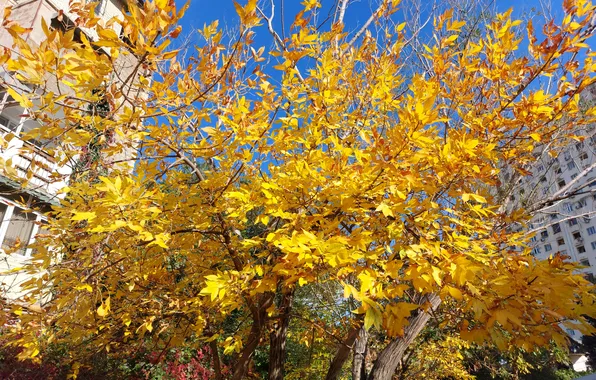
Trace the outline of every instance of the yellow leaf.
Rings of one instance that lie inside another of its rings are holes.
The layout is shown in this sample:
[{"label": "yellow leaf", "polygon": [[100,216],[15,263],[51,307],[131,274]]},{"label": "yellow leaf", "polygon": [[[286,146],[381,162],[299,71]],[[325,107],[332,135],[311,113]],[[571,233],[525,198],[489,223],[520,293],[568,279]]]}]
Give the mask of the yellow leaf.
[{"label": "yellow leaf", "polygon": [[385,203],[381,203],[377,208],[376,211],[380,211],[382,212],[384,216],[394,216],[393,212],[390,207],[386,204]]},{"label": "yellow leaf", "polygon": [[442,271],[438,268],[434,266],[432,268],[432,274],[433,278],[438,285],[441,286],[442,282],[441,275],[442,275]]},{"label": "yellow leaf", "polygon": [[92,293],[93,289],[89,284],[84,284],[82,285],[76,286],[75,290],[85,290]]},{"label": "yellow leaf", "polygon": [[81,212],[75,211],[73,216],[71,219],[74,221],[88,220],[92,220],[96,218],[96,213],[94,212]]},{"label": "yellow leaf", "polygon": [[22,107],[27,108],[31,108],[33,107],[33,103],[24,95],[22,95],[18,93],[11,88],[7,86],[7,91],[12,98],[19,103]]},{"label": "yellow leaf", "polygon": [[100,305],[97,310],[97,314],[101,317],[105,317],[109,312],[110,308],[110,297],[108,297],[105,302]]},{"label": "yellow leaf", "polygon": [[447,289],[450,295],[457,300],[461,300],[463,297],[463,296],[460,290],[456,288],[449,286]]}]

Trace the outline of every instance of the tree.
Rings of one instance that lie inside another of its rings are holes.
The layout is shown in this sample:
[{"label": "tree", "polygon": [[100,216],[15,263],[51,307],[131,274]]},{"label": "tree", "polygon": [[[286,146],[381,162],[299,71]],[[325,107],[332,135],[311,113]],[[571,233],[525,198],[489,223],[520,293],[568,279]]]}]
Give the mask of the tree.
[{"label": "tree", "polygon": [[[255,355],[268,346],[269,378],[283,377],[289,328],[324,331],[337,339],[333,359],[319,378],[338,379],[363,328],[375,332],[375,360],[363,368],[368,379],[390,379],[421,332],[433,320],[459,340],[532,350],[552,344],[565,345],[563,326],[592,332],[584,316],[596,316],[591,284],[575,272],[578,267],[558,256],[539,262],[527,252],[528,234],[510,231],[510,225],[526,223],[531,213],[508,204],[496,191],[504,164],[523,173],[545,146],[564,145],[576,137],[577,128],[595,122],[596,109],[580,110],[578,93],[594,82],[593,56],[586,41],[593,34],[594,5],[585,1],[566,1],[563,23],[548,22],[540,34],[527,22],[528,52],[513,55],[521,46],[518,21],[505,12],[489,22],[480,36],[465,37],[466,22],[446,12],[433,21],[434,41],[415,54],[423,63],[421,71],[402,55],[410,46],[402,23],[393,22],[398,2],[384,0],[361,28],[351,35],[342,26],[348,1],[341,0],[334,22],[316,25],[319,2],[307,0],[286,35],[273,30],[273,19],[252,0],[236,6],[240,22],[237,37],[228,44],[215,23],[205,27],[195,53],[184,62],[168,47],[181,31],[177,23],[183,13],[171,2],[160,0],[130,4],[124,19],[100,25],[91,5],[72,4],[77,26],[99,37],[74,40],[74,33],[44,28],[47,40],[38,47],[28,46],[20,35],[24,28],[6,19],[4,25],[14,39],[13,51],[3,51],[1,63],[35,91],[25,93],[4,83],[12,94],[43,126],[29,137],[62,141],[52,152],[61,164],[83,154],[87,146],[102,146],[96,167],[107,168],[98,181],[74,181],[48,224],[53,237],[37,241],[38,254],[24,269],[35,276],[22,286],[29,292],[7,310],[20,317],[11,343],[23,347],[20,358],[35,360],[51,341],[69,345],[74,374],[82,361],[100,351],[126,356],[143,347],[159,352],[188,343],[211,344],[212,363],[229,363],[235,380],[250,376]],[[292,311],[296,292],[303,287],[329,288],[336,319],[315,307],[303,323]],[[128,77],[120,78],[112,58],[133,53],[139,62]],[[254,45],[255,32],[263,23],[276,43],[269,51]],[[89,112],[89,105],[107,100],[111,110],[102,118]],[[553,76],[559,79],[556,87],[543,88],[538,81]],[[135,148],[134,166],[122,166],[122,157]],[[117,137],[99,144],[95,139],[108,133]],[[69,91],[50,91],[55,82]],[[112,30],[121,24],[125,40]],[[27,306],[42,302],[41,313]],[[368,29],[373,24],[379,32],[375,37]]]}]

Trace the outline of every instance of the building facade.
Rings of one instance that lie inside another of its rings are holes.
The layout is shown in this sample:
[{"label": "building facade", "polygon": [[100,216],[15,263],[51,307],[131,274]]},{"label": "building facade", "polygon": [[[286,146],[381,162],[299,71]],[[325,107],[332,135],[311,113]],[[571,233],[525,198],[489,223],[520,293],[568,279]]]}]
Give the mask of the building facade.
[{"label": "building facade", "polygon": [[[508,207],[512,209],[521,207],[530,210],[534,216],[527,226],[512,226],[511,229],[516,232],[526,231],[532,234],[530,245],[532,255],[543,261],[556,254],[561,254],[582,265],[581,273],[589,280],[596,283],[596,125],[574,131],[577,139],[563,148],[551,148],[548,143],[536,148],[535,156],[538,160],[532,166],[520,171],[502,168],[502,188],[498,192],[506,198]],[[596,101],[596,86],[591,86],[581,94],[581,105],[586,109]],[[580,342],[582,337],[579,331],[568,329],[567,332],[572,339]]]},{"label": "building facade", "polygon": [[[20,83],[4,67],[0,75],[0,136],[9,141],[7,147],[0,150],[0,164],[19,177],[27,179],[27,186],[23,186],[18,182],[0,174],[0,272],[4,273],[0,280],[4,295],[10,298],[19,296],[19,284],[31,276],[14,270],[35,254],[29,246],[38,234],[44,234],[45,215],[61,198],[60,190],[67,184],[74,168],[67,165],[59,166],[50,153],[52,141],[43,142],[32,139],[24,140],[23,136],[26,132],[40,126],[37,121],[30,118],[26,110],[4,90],[9,83],[13,89],[20,88],[24,91],[36,91],[25,84]],[[30,29],[23,38],[32,46],[38,46],[45,37],[42,26],[42,19],[50,28],[75,29],[75,34],[84,32],[90,42],[95,40],[96,36],[94,30],[83,30],[75,26],[75,16],[71,14],[68,0],[0,0],[1,8],[12,7],[10,20]],[[125,0],[101,0],[96,4],[95,13],[105,22],[115,17],[121,19],[127,7]],[[114,63],[121,76],[126,77],[138,67],[138,61],[133,54],[120,54]],[[0,47],[13,49],[13,40],[9,33],[0,26]],[[109,23],[115,32],[122,36],[120,23]],[[7,276],[6,271],[15,271]]]},{"label": "building facade", "polygon": [[533,171],[532,180],[525,187],[525,191],[535,192],[535,196],[554,199],[538,212],[527,228],[535,234],[531,239],[533,255],[540,259],[545,259],[558,252],[585,266],[583,272],[593,281],[596,271],[596,137],[593,133],[584,135],[585,139],[569,146],[556,157],[537,165]]}]

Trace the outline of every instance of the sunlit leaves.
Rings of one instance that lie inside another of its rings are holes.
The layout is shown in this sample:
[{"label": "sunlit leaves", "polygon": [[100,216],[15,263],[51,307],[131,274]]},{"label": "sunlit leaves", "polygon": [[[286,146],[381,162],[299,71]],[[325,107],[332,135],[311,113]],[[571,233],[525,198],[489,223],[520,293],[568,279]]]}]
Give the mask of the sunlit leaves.
[{"label": "sunlit leaves", "polygon": [[[104,146],[98,160],[106,169],[88,181],[73,181],[49,221],[53,238],[39,241],[39,254],[26,270],[37,274],[41,262],[44,275],[24,283],[31,304],[53,292],[42,322],[23,311],[19,342],[28,358],[39,354],[38,324],[63,329],[59,341],[77,346],[89,342],[124,355],[137,345],[149,341],[161,349],[193,337],[193,344],[215,341],[231,359],[245,348],[252,326],[263,336],[283,312],[276,301],[293,291],[328,286],[334,290],[331,305],[344,308],[332,327],[338,330],[360,325],[394,338],[403,336],[413,317],[427,313],[443,313],[442,326],[467,340],[532,348],[564,339],[559,323],[574,320],[587,332],[582,315],[594,315],[594,299],[588,283],[573,272],[578,268],[555,255],[549,262],[536,262],[525,249],[528,235],[507,232],[508,225],[527,222],[526,210],[509,210],[498,195],[504,165],[523,172],[535,159],[533,153],[545,143],[562,144],[575,136],[570,127],[590,125],[596,112],[581,114],[576,92],[592,82],[594,67],[588,56],[582,64],[564,62],[567,53],[586,49],[581,33],[591,22],[583,5],[569,13],[564,32],[553,25],[545,31],[547,43],[538,42],[530,26],[530,58],[511,55],[521,44],[517,22],[507,13],[492,19],[485,34],[464,39],[466,23],[447,13],[436,21],[437,38],[419,53],[427,67],[418,73],[404,54],[405,24],[397,23],[381,40],[368,34],[354,44],[335,25],[325,32],[310,24],[319,2],[306,0],[290,34],[273,48],[253,45],[254,31],[262,21],[255,1],[234,4],[242,28],[230,41],[216,22],[203,27],[197,48],[184,51],[168,47],[182,33],[177,23],[182,14],[171,2],[161,0],[130,7],[130,13],[101,25],[87,6],[76,10],[80,21],[98,37],[75,42],[73,33],[45,30],[46,40],[34,50],[18,37],[19,26],[9,26],[22,56],[2,55],[7,67],[26,83],[58,83],[70,92],[9,93],[43,123],[38,136],[63,142],[53,152],[60,165],[84,156],[95,143]],[[425,347],[457,357],[462,341],[451,338]],[[559,87],[539,90],[538,76],[554,76],[564,68]],[[300,329],[312,332],[323,311],[315,309]],[[89,108],[104,98],[109,106],[106,116]],[[137,71],[121,76],[118,58]],[[439,296],[444,304],[434,310],[428,301]],[[440,361],[454,375],[462,368]]]}]

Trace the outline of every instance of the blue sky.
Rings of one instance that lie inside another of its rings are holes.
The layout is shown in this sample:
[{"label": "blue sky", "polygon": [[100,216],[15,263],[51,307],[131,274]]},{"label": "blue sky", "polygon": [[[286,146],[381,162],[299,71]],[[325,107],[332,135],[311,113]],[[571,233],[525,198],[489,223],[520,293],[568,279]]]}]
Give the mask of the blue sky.
[{"label": "blue sky", "polygon": [[[204,24],[208,24],[217,19],[221,25],[233,26],[237,24],[237,17],[232,0],[190,0],[190,6],[182,22],[184,34],[188,33],[194,29],[201,28]],[[362,25],[371,14],[371,10],[378,0],[353,0],[346,13],[345,20],[348,29],[355,29],[358,25]],[[540,0],[493,0],[496,7],[499,12],[513,8],[514,17],[523,17],[541,11]],[[292,23],[294,15],[302,8],[300,4],[302,0],[284,0],[286,26]],[[558,19],[562,13],[562,0],[550,0],[553,15]],[[336,0],[319,0],[322,4],[321,19],[323,19]],[[271,43],[270,37],[265,29],[257,30],[257,46],[262,37],[263,44]],[[276,6],[276,25],[279,29],[281,0],[275,0]],[[181,6],[185,0],[177,0],[177,3]],[[247,0],[239,0],[239,4],[244,4]],[[410,0],[402,0],[402,4],[406,4]],[[268,5],[270,0],[264,0]],[[402,16],[398,12],[398,17]],[[260,4],[263,0],[259,0]]]}]

